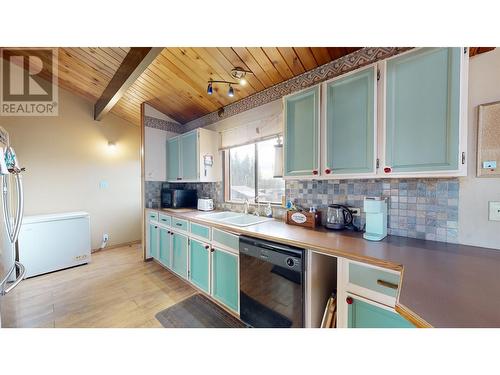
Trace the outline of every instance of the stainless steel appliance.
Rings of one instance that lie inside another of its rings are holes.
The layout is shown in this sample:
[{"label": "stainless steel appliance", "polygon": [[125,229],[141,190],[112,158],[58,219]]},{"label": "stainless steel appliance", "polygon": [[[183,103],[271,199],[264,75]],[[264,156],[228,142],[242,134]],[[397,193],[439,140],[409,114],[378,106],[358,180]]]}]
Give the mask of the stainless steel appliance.
[{"label": "stainless steel appliance", "polygon": [[161,192],[161,208],[195,208],[197,205],[197,190],[177,189],[163,188]]},{"label": "stainless steel appliance", "polygon": [[240,236],[240,319],[251,327],[262,328],[279,328],[304,327],[305,253],[303,249],[248,237]]},{"label": "stainless steel appliance", "polygon": [[214,210],[214,204],[213,199],[208,198],[204,197],[206,198],[199,198],[198,200],[197,209],[203,211],[210,211]]},{"label": "stainless steel appliance", "polygon": [[351,225],[353,221],[353,217],[351,212],[347,206],[336,204],[332,204],[328,206],[325,227],[329,229],[340,230],[345,229],[346,226]]},{"label": "stainless steel appliance", "polygon": [[0,184],[2,188],[2,192],[1,197],[3,210],[0,210],[0,321],[0,328],[2,325],[1,317],[2,313],[2,297],[10,292],[24,279],[26,272],[24,266],[16,259],[15,246],[21,227],[23,216],[24,205],[22,175],[23,169],[19,167],[18,161],[14,151],[10,145],[8,133],[0,126]]}]

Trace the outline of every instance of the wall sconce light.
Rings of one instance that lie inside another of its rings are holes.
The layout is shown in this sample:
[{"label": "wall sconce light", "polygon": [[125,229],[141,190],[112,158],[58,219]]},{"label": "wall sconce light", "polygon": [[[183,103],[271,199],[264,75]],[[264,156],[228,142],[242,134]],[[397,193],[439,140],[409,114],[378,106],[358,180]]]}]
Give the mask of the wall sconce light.
[{"label": "wall sconce light", "polygon": [[108,150],[109,150],[113,152],[115,151],[117,147],[116,142],[108,141]]}]

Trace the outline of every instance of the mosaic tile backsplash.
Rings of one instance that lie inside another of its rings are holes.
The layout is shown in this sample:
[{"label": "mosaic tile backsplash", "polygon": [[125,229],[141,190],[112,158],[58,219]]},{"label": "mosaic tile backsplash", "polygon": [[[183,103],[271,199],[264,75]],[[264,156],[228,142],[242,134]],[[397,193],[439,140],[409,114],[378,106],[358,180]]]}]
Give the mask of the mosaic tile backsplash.
[{"label": "mosaic tile backsplash", "polygon": [[[362,208],[364,196],[384,197],[388,198],[388,233],[393,235],[455,243],[458,242],[458,216],[459,180],[455,178],[449,179],[394,179],[348,180],[286,181],[285,192],[287,199],[295,200],[299,205],[306,208],[314,206],[323,213],[323,221],[326,217],[326,209],[328,205],[334,203],[345,204],[352,207]],[[173,184],[158,182],[146,182],[146,206],[155,208],[160,206],[160,193],[162,184],[168,187],[198,189],[198,196],[205,196],[214,199],[217,209],[240,211],[241,205],[223,202],[223,183],[177,183]],[[360,217],[355,217],[354,223],[358,228],[363,228],[365,223],[365,216],[363,212]],[[273,217],[283,219],[285,211],[279,207],[273,207]]]},{"label": "mosaic tile backsplash", "polygon": [[[345,204],[352,207],[362,208],[364,196],[387,197],[388,201],[388,233],[394,235],[447,242],[458,243],[458,203],[459,183],[458,179],[380,179],[375,180],[344,180],[286,181],[286,193],[287,199],[295,200],[300,205],[306,207],[315,206],[322,211],[326,211],[328,204],[336,203]],[[365,216],[363,212],[360,217],[355,217],[354,224],[362,229],[365,223]]]}]

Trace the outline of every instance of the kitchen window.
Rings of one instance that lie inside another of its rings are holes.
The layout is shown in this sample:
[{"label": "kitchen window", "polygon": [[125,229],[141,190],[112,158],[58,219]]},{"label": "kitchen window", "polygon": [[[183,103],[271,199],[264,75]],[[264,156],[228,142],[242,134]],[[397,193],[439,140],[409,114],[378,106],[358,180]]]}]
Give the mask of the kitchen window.
[{"label": "kitchen window", "polygon": [[285,183],[282,178],[274,177],[275,159],[275,146],[277,143],[276,138],[245,145],[231,148],[226,151],[226,193],[226,201],[235,202],[244,202],[246,198],[251,203],[272,203],[281,204],[282,198],[285,192]]}]

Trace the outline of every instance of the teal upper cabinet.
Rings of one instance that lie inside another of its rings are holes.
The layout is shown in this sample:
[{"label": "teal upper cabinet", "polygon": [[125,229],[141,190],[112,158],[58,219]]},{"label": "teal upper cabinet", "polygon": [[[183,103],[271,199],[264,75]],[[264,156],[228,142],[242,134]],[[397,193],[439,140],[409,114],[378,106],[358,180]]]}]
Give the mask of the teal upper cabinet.
[{"label": "teal upper cabinet", "polygon": [[239,308],[239,272],[238,255],[215,248],[212,254],[212,293],[213,297],[233,310],[238,312]]},{"label": "teal upper cabinet", "polygon": [[171,267],[171,238],[170,231],[164,228],[160,228],[159,241],[159,253],[158,260],[164,265],[169,268]]},{"label": "teal upper cabinet", "polygon": [[184,134],[180,137],[181,151],[181,158],[180,160],[182,172],[182,180],[197,180],[199,175],[198,170],[199,165],[198,160],[198,131],[193,131],[188,133]]},{"label": "teal upper cabinet", "polygon": [[348,305],[348,315],[347,328],[413,328],[416,327],[397,313],[387,308],[377,304],[366,301],[363,301],[353,297],[348,297],[352,303]]},{"label": "teal upper cabinet", "polygon": [[174,232],[172,239],[172,270],[182,277],[187,279],[188,243],[188,238],[184,235]]},{"label": "teal upper cabinet", "polygon": [[324,149],[322,154],[324,158],[324,175],[334,177],[339,174],[358,174],[375,173],[375,150],[376,120],[375,100],[376,82],[376,67],[370,67],[325,84],[324,92],[326,100],[325,133]]},{"label": "teal upper cabinet", "polygon": [[158,255],[158,231],[159,233],[158,225],[154,223],[150,222],[149,225],[149,240],[148,253],[149,257],[151,257],[157,259]]},{"label": "teal upper cabinet", "polygon": [[171,182],[214,182],[221,181],[222,177],[222,169],[221,152],[219,151],[220,135],[216,132],[205,129],[197,129],[190,132],[171,138],[167,142],[167,179]]},{"label": "teal upper cabinet", "polygon": [[284,118],[285,123],[284,144],[284,175],[288,177],[318,176],[319,172],[319,132],[320,118],[319,114],[320,92],[319,86],[316,86],[284,98]]},{"label": "teal upper cabinet", "polygon": [[175,181],[181,179],[180,162],[179,156],[180,148],[180,137],[175,137],[167,140],[167,154],[166,152],[167,158],[167,179],[170,181]]},{"label": "teal upper cabinet", "polygon": [[189,263],[190,267],[189,277],[190,281],[201,289],[208,293],[209,291],[209,261],[210,247],[209,245],[193,239],[190,239],[189,258]]},{"label": "teal upper cabinet", "polygon": [[463,49],[459,48],[423,48],[388,60],[386,71],[386,105],[385,164],[383,169],[385,173],[399,173],[453,171],[459,170],[460,138],[461,65]]}]

